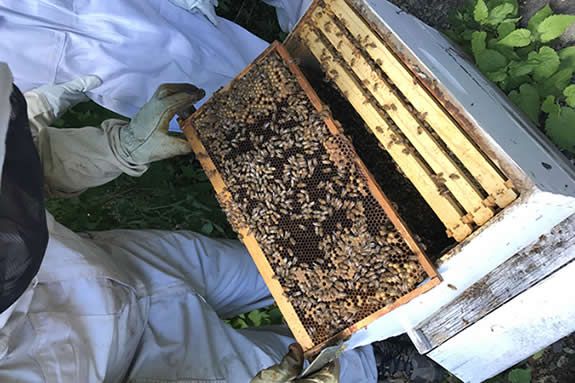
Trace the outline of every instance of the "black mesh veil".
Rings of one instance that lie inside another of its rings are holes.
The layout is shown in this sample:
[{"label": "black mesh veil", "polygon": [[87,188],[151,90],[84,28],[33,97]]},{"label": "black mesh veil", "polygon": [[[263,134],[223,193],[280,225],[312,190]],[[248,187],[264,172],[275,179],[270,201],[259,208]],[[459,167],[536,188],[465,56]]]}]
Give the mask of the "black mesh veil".
[{"label": "black mesh veil", "polygon": [[38,153],[34,145],[28,122],[26,102],[21,92],[14,86],[10,99],[11,107],[11,114],[6,139],[6,149],[5,160],[2,174],[0,194],[0,313],[4,311],[16,301],[26,289],[37,273],[45,252],[48,241],[48,233],[44,205],[42,168]]}]

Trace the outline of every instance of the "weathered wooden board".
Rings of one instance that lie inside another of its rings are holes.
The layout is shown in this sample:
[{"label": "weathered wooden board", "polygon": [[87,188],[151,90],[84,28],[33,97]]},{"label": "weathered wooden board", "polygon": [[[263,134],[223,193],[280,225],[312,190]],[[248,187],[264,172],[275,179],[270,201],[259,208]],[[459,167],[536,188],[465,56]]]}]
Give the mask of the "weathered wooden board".
[{"label": "weathered wooden board", "polygon": [[[575,331],[575,290],[572,286],[575,275],[575,261],[573,261],[521,294],[473,325],[430,352],[426,354],[464,382],[479,383],[496,375],[517,364],[544,348]],[[565,251],[575,254],[575,248],[571,247]]]},{"label": "weathered wooden board", "polygon": [[[426,353],[442,344],[476,322],[536,284],[568,263],[575,259],[575,253],[573,249],[565,250],[575,246],[575,215],[568,219],[554,228],[551,233],[543,236],[536,243],[517,254],[470,287],[463,294],[418,325],[410,334],[420,353]],[[559,291],[550,291],[550,294],[557,294]],[[575,300],[570,302],[575,305]]]}]

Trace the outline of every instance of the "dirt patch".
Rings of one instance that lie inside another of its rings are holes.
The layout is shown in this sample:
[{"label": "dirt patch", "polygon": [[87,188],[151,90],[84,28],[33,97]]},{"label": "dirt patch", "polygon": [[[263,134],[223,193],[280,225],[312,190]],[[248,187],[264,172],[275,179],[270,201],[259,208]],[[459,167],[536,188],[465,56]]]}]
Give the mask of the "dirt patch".
[{"label": "dirt patch", "polygon": [[532,383],[572,383],[575,379],[575,335],[571,335],[560,340],[547,348],[541,353],[539,353],[529,359],[528,364],[532,369]]}]

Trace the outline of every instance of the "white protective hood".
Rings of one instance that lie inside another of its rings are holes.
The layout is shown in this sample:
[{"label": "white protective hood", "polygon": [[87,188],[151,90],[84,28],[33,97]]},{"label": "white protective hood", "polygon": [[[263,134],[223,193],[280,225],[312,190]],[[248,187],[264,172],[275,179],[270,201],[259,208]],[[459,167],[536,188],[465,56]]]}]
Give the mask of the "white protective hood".
[{"label": "white protective hood", "polygon": [[6,63],[0,62],[0,188],[1,186],[2,172],[4,163],[6,144],[6,136],[9,124],[11,108],[10,103],[10,96],[12,91],[13,81],[12,75],[8,66]]}]

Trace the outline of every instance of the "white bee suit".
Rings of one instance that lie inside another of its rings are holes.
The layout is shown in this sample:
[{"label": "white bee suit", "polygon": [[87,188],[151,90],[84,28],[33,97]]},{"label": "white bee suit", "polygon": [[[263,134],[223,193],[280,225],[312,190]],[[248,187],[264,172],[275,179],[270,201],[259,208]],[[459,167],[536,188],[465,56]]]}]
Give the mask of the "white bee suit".
[{"label": "white bee suit", "polygon": [[166,0],[132,0],[110,1],[68,0],[0,0],[0,60],[10,64],[16,83],[23,92],[45,84],[60,83],[76,78],[80,74],[94,74],[103,80],[103,85],[89,94],[92,99],[107,108],[130,118],[143,106],[161,83],[180,82],[193,83],[210,94],[231,80],[267,47],[267,43],[230,21],[220,18],[217,27],[199,12],[187,12]]},{"label": "white bee suit", "polygon": [[276,8],[277,15],[280,26],[283,31],[288,32],[292,31],[295,27],[300,18],[304,15],[312,2],[312,0],[262,0],[266,3]]},{"label": "white bee suit", "polygon": [[[213,240],[191,232],[139,231],[119,230],[79,235],[65,228],[48,215],[49,243],[38,273],[28,288],[13,305],[0,314],[0,382],[62,382],[248,382],[259,370],[279,362],[293,340],[284,327],[234,330],[221,319],[271,304],[273,300],[245,248],[237,241]],[[41,96],[33,92],[26,95],[32,132],[42,161],[48,191],[72,194],[113,179],[122,173],[137,175],[145,172],[146,166],[132,166],[116,156],[115,140],[110,139],[126,122],[109,119],[100,126],[77,129],[56,129],[48,127],[54,116],[52,106]],[[372,347],[346,352],[341,359],[343,382],[375,382],[377,377]],[[10,76],[6,66],[0,66],[0,96],[11,92]]]}]

